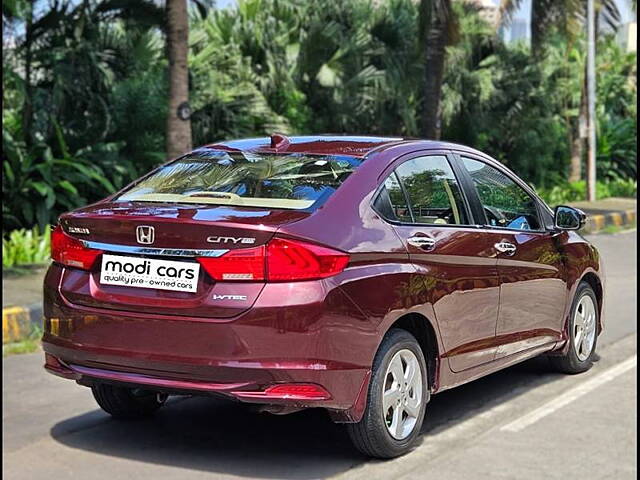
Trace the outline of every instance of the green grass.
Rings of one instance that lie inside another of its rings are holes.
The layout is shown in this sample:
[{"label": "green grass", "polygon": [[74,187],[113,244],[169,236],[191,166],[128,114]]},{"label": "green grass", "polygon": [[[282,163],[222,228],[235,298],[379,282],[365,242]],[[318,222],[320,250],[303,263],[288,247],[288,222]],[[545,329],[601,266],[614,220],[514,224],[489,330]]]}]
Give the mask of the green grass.
[{"label": "green grass", "polygon": [[38,351],[41,345],[42,329],[39,327],[35,327],[27,339],[17,342],[9,343],[3,346],[3,357],[16,354],[32,353]]},{"label": "green grass", "polygon": [[636,229],[638,223],[635,222],[624,225],[608,225],[602,229],[592,233],[600,234],[601,233],[612,235],[616,233],[627,232]]},{"label": "green grass", "polygon": [[618,233],[623,230],[623,227],[615,225],[607,225],[597,233],[612,234]]},{"label": "green grass", "polygon": [[610,234],[614,234],[636,229],[636,222],[632,223],[634,224],[629,224],[620,226],[616,225],[607,225],[604,228],[594,233]]}]

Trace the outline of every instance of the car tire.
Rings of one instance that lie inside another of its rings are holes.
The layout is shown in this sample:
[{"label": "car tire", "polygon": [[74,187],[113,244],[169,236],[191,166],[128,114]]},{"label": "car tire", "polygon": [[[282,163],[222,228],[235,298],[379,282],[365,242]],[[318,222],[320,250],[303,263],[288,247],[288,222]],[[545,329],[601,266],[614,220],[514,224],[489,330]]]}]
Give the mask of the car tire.
[{"label": "car tire", "polygon": [[597,296],[587,282],[581,282],[578,287],[573,302],[569,319],[568,332],[569,347],[566,353],[562,355],[552,355],[548,357],[552,367],[561,373],[574,374],[585,372],[592,367],[595,356],[598,334],[599,316]]},{"label": "car tire", "polygon": [[[376,354],[373,364],[371,381],[369,385],[367,402],[363,418],[357,423],[347,424],[348,433],[355,447],[366,456],[383,459],[398,457],[410,451],[415,445],[420,432],[429,395],[427,368],[423,353],[415,337],[405,330],[392,329],[385,336]],[[414,378],[413,382],[405,383],[404,388],[397,384],[393,371],[397,372],[398,358],[405,378]],[[412,415],[403,410],[406,408],[412,409]],[[415,376],[409,376],[412,367]],[[394,406],[385,409],[385,403]],[[384,392],[390,394],[383,400]],[[419,373],[414,369],[419,366]],[[396,433],[394,437],[392,430]]]},{"label": "car tire", "polygon": [[155,392],[116,386],[107,384],[97,384],[92,387],[93,396],[98,404],[102,409],[113,417],[119,419],[133,419],[147,417],[154,413],[166,402],[166,395],[161,395]]}]

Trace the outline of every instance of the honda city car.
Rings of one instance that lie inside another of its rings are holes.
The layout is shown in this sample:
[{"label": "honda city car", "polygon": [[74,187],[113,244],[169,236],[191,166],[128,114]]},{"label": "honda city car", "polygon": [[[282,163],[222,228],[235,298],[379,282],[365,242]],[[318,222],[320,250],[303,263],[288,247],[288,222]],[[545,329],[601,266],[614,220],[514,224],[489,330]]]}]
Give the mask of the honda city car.
[{"label": "honda city car", "polygon": [[62,215],[52,234],[52,262],[44,282],[44,346],[46,371],[91,388],[98,405],[115,418],[125,419],[151,415],[172,395],[205,395],[258,405],[266,412],[284,414],[307,408],[324,408],[333,422],[344,423],[356,447],[366,455],[386,459],[404,454],[416,444],[430,396],[544,353],[554,368],[573,375],[591,368],[603,322],[603,274],[599,253],[577,233],[586,220],[583,212],[564,205],[551,210],[528,185],[498,161],[472,148],[444,142],[382,137],[317,136],[293,137],[279,136],[219,142],[196,149],[161,166],[104,200]]}]

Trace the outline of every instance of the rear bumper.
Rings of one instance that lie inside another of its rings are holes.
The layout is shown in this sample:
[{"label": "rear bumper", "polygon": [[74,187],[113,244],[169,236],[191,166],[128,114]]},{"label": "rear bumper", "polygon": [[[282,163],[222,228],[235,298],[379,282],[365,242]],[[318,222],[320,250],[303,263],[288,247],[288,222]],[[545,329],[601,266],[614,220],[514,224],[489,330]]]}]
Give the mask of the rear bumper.
[{"label": "rear bumper", "polygon": [[[253,308],[231,319],[155,315],[87,307],[69,303],[55,287],[55,273],[49,273],[45,286],[43,347],[46,355],[45,369],[50,373],[88,385],[99,382],[145,387],[178,394],[220,395],[243,402],[292,406],[297,408],[320,407],[328,409],[335,421],[359,421],[364,407],[372,359],[377,347],[377,337],[359,311],[340,289],[325,282],[302,282],[298,285],[268,284]],[[317,384],[329,394],[318,398],[264,395],[275,384]]]},{"label": "rear bumper", "polygon": [[[270,404],[306,408],[316,406],[327,406],[326,402],[330,401],[332,397],[322,386],[303,382],[292,382],[274,383],[268,388],[264,390],[259,390],[257,385],[251,382],[229,383],[218,383],[201,381],[179,380],[119,371],[93,368],[72,364],[66,364],[55,356],[46,353],[44,369],[54,375],[67,379],[74,380],[82,385],[91,386],[97,383],[109,383],[119,385],[142,388],[147,388],[166,393],[199,395],[216,394],[230,397],[247,403]],[[281,392],[273,389],[277,386],[302,387],[307,389],[312,388],[311,392],[296,393],[291,391]],[[325,402],[320,405],[316,402]]]}]

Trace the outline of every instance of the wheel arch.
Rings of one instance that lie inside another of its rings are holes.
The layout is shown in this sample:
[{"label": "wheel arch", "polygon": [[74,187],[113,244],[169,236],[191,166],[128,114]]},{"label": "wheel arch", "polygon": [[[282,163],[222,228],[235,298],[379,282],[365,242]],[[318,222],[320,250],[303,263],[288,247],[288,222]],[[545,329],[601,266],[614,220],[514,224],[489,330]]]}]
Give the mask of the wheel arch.
[{"label": "wheel arch", "polygon": [[412,312],[404,315],[395,320],[388,328],[385,335],[392,329],[401,329],[407,331],[415,337],[422,350],[427,364],[429,389],[432,393],[438,389],[439,381],[439,373],[440,361],[438,343],[438,338],[434,327],[429,319],[420,313]]},{"label": "wheel arch", "polygon": [[569,347],[568,341],[566,341],[569,337],[569,328],[570,316],[573,304],[578,287],[583,282],[587,283],[595,293],[599,315],[598,316],[597,334],[600,335],[603,329],[604,325],[603,315],[604,311],[604,287],[603,282],[599,275],[594,270],[590,269],[583,272],[579,279],[573,282],[569,298],[567,305],[562,328],[563,343],[550,353],[550,355],[565,355]]},{"label": "wheel arch", "polygon": [[601,281],[599,277],[593,271],[588,271],[581,277],[580,282],[584,281],[591,287],[595,294],[598,305],[597,305],[599,314],[598,316],[599,320],[598,325],[598,335],[602,330],[602,325],[603,305],[604,297],[603,286]]},{"label": "wheel arch", "polygon": [[[438,326],[431,321],[426,315],[414,311],[405,313],[395,318],[389,318],[378,326],[377,334],[378,340],[371,354],[371,364],[385,336],[393,329],[402,329],[413,335],[416,339],[423,353],[427,364],[429,389],[430,393],[434,393],[439,389],[441,361],[440,354],[441,348]],[[365,409],[368,396],[372,370],[369,370],[364,379],[359,392],[351,408],[344,410],[328,410],[331,419],[337,423],[356,423],[361,420]]]}]

